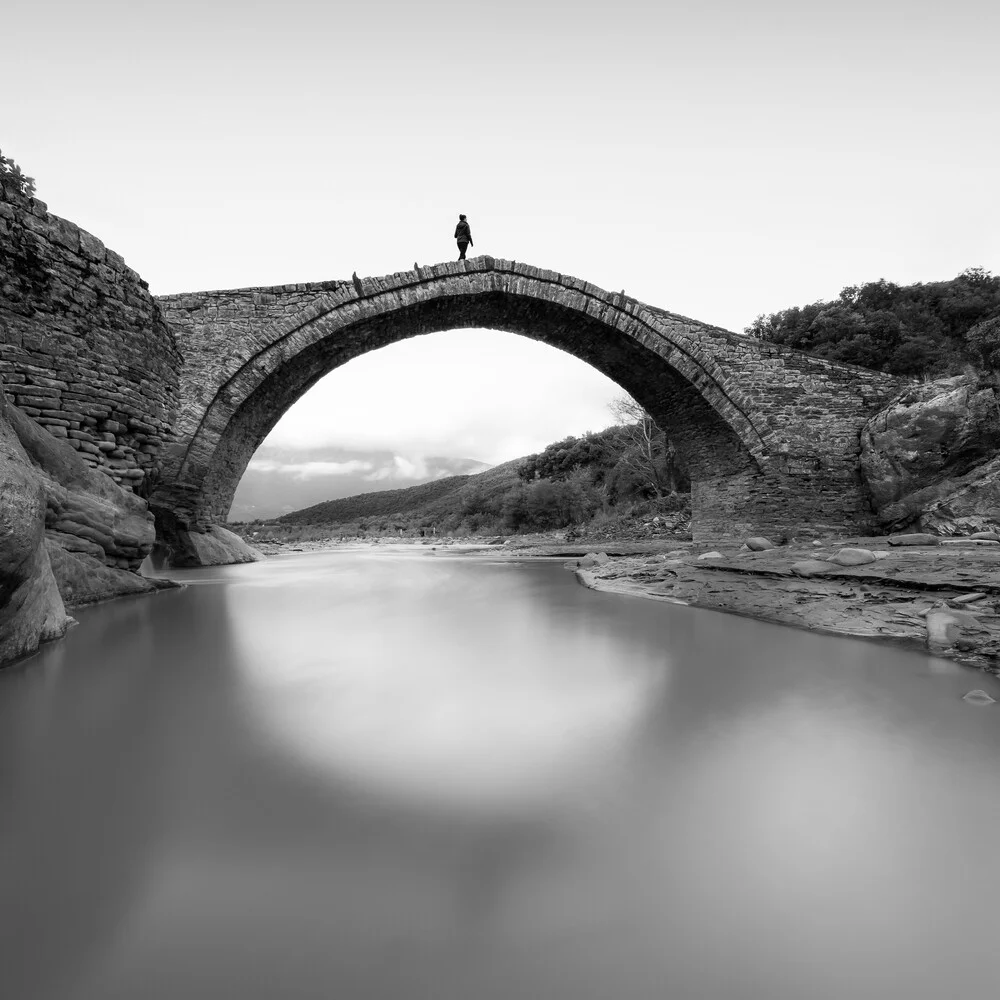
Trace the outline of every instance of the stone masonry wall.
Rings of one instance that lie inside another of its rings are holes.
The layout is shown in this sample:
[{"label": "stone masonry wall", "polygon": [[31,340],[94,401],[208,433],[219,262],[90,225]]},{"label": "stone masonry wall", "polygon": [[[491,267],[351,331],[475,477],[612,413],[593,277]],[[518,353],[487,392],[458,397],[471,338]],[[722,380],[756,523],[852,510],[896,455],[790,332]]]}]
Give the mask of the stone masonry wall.
[{"label": "stone masonry wall", "polygon": [[209,398],[232,374],[235,367],[244,362],[248,344],[269,345],[274,329],[293,320],[325,295],[350,285],[351,281],[331,280],[320,282],[177,294],[157,297],[156,301],[183,351],[184,365],[181,375],[180,407],[175,423],[176,439],[186,442],[196,430]]},{"label": "stone masonry wall", "polygon": [[868,417],[901,388],[901,381],[885,374],[823,360],[707,325],[564,275],[517,262],[482,257],[377,278],[174,296],[159,300],[176,331],[186,359],[176,436],[164,457],[165,482],[156,499],[194,526],[222,521],[246,461],[278,415],[321,376],[346,360],[405,337],[446,329],[483,326],[520,333],[569,351],[610,376],[639,400],[672,435],[688,462],[703,523],[721,535],[742,525],[823,523],[862,526],[872,519],[858,476],[859,432]]},{"label": "stone masonry wall", "polygon": [[144,494],[157,473],[160,451],[170,435],[177,402],[181,359],[174,337],[143,280],[97,238],[69,222],[48,213],[46,204],[0,183],[0,378],[9,399],[50,433],[71,445],[88,465],[103,471],[124,488]]}]

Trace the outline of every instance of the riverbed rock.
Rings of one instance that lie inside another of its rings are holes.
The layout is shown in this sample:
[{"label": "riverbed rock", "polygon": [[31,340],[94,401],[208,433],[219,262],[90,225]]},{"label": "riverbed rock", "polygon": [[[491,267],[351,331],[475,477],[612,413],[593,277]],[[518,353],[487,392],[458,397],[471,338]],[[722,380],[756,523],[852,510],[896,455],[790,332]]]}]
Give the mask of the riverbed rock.
[{"label": "riverbed rock", "polygon": [[774,543],[767,538],[762,536],[755,536],[747,539],[745,544],[750,551],[765,551],[776,547]]},{"label": "riverbed rock", "polygon": [[981,689],[974,689],[963,696],[963,700],[971,704],[982,706],[987,706],[995,703],[995,699],[991,697],[988,693]]},{"label": "riverbed rock", "polygon": [[975,592],[961,595],[952,599],[952,603],[960,605],[975,603],[984,599],[989,595],[983,592]]},{"label": "riverbed rock", "polygon": [[0,561],[0,665],[34,652],[41,643],[63,635],[73,620],[67,616],[53,573],[45,544],[45,490],[9,421],[10,407],[0,389]]},{"label": "riverbed rock", "polygon": [[940,545],[941,541],[939,537],[928,533],[906,533],[891,535],[887,540],[890,545],[898,547],[925,546],[935,546]]},{"label": "riverbed rock", "polygon": [[970,648],[974,648],[977,638],[987,634],[987,630],[983,628],[975,614],[966,611],[934,608],[926,614],[927,647],[931,652],[945,651],[963,640],[969,640]]},{"label": "riverbed rock", "polygon": [[830,561],[812,559],[798,560],[790,565],[790,570],[795,576],[806,577],[829,575],[835,572],[838,567]]},{"label": "riverbed rock", "polygon": [[719,559],[723,558],[722,553],[715,550],[700,554],[697,558],[698,560]]},{"label": "riverbed rock", "polygon": [[876,556],[871,550],[860,548],[846,547],[840,549],[837,554],[830,558],[828,562],[841,566],[855,566],[868,564],[876,561]]},{"label": "riverbed rock", "polygon": [[911,387],[872,418],[861,432],[860,470],[879,523],[889,529],[911,526],[952,534],[996,528],[1000,509],[1000,408],[996,392],[990,380],[974,374],[941,379]]},{"label": "riverbed rock", "polygon": [[45,541],[53,572],[59,584],[59,592],[68,606],[77,607],[122,596],[148,594],[160,590],[166,581],[152,581],[136,573],[126,572],[109,567],[100,559],[82,552],[68,550],[49,537]]}]

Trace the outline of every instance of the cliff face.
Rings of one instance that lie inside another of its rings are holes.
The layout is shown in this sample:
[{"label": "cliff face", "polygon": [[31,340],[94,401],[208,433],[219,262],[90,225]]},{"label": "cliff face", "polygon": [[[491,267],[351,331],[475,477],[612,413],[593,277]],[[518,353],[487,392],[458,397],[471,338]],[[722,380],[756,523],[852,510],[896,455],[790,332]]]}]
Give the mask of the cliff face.
[{"label": "cliff face", "polygon": [[1000,400],[992,383],[976,375],[961,375],[911,387],[870,420],[861,434],[860,472],[871,497],[879,524],[887,531],[911,528],[947,535],[1000,528]]}]

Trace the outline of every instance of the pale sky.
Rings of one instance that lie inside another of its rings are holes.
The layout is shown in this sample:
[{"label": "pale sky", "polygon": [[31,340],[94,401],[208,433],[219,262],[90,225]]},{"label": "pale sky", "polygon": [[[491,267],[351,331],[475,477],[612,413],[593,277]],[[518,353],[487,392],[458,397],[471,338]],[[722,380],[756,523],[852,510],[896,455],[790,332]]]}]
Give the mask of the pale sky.
[{"label": "pale sky", "polygon": [[[4,10],[0,147],[37,180],[39,197],[120,253],[159,293],[384,274],[453,257],[456,213],[468,213],[478,253],[527,261],[738,331],[760,313],[836,295],[843,285],[884,277],[901,283],[948,278],[973,265],[1000,272],[1000,57],[1000,4],[993,2],[635,2],[350,2],[36,0]],[[451,333],[421,338],[350,363],[315,387],[277,427],[270,441],[286,446],[326,443],[499,461],[611,421],[605,405],[618,389],[574,359],[513,335]]]}]

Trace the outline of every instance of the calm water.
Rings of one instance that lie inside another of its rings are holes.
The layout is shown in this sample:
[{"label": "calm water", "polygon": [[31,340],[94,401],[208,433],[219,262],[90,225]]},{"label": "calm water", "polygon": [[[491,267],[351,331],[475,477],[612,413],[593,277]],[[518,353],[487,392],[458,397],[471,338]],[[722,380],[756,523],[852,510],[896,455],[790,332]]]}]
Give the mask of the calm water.
[{"label": "calm water", "polygon": [[970,707],[960,696],[978,686],[1000,699],[997,682],[934,658],[682,608],[586,591],[557,565],[503,565],[422,551],[295,554],[252,566],[180,574],[188,589],[84,610],[69,639],[0,678],[0,995],[11,1000],[187,1000],[301,998],[360,1000],[858,1000],[862,998],[993,1000],[1000,992],[1000,707]]}]

